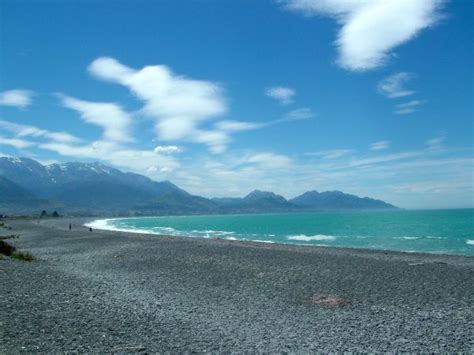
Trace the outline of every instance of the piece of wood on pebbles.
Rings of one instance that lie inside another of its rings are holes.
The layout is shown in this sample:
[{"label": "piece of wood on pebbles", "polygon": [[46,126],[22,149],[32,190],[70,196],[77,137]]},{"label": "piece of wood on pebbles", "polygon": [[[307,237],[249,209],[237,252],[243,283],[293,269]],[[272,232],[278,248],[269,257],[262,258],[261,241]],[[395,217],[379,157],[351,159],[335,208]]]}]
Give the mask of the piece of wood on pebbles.
[{"label": "piece of wood on pebbles", "polygon": [[318,304],[322,305],[335,306],[343,306],[347,305],[351,303],[350,300],[345,299],[336,295],[315,294],[311,296],[306,298],[301,301],[305,304],[318,305]]}]

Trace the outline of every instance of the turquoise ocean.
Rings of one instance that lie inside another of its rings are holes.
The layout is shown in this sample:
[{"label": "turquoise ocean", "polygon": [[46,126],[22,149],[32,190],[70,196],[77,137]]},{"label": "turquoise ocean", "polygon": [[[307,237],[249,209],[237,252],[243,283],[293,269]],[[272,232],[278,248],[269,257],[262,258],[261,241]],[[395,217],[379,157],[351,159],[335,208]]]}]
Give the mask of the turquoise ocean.
[{"label": "turquoise ocean", "polygon": [[474,209],[459,209],[455,210],[410,210],[365,212],[332,212],[220,215],[180,216],[138,217],[97,220],[88,224],[92,228],[154,234],[184,236],[195,238],[220,238],[230,240],[242,240],[269,243],[296,244],[300,245],[357,248],[474,256]]}]

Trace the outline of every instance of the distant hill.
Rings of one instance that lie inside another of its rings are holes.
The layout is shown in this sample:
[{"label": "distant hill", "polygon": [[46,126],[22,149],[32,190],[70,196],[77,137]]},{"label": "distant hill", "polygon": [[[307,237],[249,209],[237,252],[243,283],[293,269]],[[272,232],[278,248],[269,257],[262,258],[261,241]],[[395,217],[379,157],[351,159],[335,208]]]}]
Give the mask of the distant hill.
[{"label": "distant hill", "polygon": [[309,191],[288,201],[302,208],[314,210],[338,210],[342,209],[346,210],[363,209],[395,209],[396,207],[383,201],[369,198],[367,197],[361,198],[354,195],[344,193],[340,191],[328,191],[320,193],[316,191]]},{"label": "distant hill", "polygon": [[40,209],[53,208],[66,213],[121,215],[136,214],[176,214],[278,212],[307,210],[386,209],[397,208],[385,202],[368,198],[362,198],[337,191],[319,193],[315,191],[311,191],[289,200],[272,192],[255,190],[242,198],[216,198],[210,199],[190,194],[169,181],[158,182],[138,174],[123,172],[100,163],[83,163],[75,162],[60,164],[43,165],[32,159],[0,157],[0,212],[6,213],[18,211],[27,212],[36,212]]},{"label": "distant hill", "polygon": [[236,212],[261,212],[284,211],[289,211],[294,210],[296,206],[287,201],[284,197],[271,192],[257,190],[256,189],[243,198],[217,198],[211,199],[217,204],[221,210]]}]

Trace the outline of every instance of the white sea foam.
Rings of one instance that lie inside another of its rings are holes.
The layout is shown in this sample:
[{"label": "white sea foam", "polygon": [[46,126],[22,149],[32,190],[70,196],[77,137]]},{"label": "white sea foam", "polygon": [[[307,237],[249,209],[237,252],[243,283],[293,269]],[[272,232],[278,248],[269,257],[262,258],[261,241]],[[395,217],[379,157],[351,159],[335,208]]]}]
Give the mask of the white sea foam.
[{"label": "white sea foam", "polygon": [[288,236],[287,238],[288,240],[307,241],[323,241],[323,240],[327,241],[334,240],[338,237],[334,236],[326,235],[316,235],[312,236],[302,235],[294,235],[292,236]]},{"label": "white sea foam", "polygon": [[465,242],[469,245],[474,245],[474,240],[468,240]]},{"label": "white sea foam", "polygon": [[[163,234],[163,231],[159,230],[155,227],[151,229],[138,229],[134,227],[125,228],[121,228],[113,225],[109,222],[120,219],[118,218],[116,219],[109,219],[95,220],[91,222],[84,224],[85,227],[90,227],[94,229],[104,230],[133,233],[142,234]],[[170,230],[167,227],[162,227],[168,230],[164,231],[168,234],[175,234]]]},{"label": "white sea foam", "polygon": [[102,219],[100,220],[95,220],[91,222],[84,224],[84,226],[96,229],[107,230],[115,230],[115,227],[109,225],[109,222],[115,220],[113,219]]},{"label": "white sea foam", "polygon": [[405,236],[400,238],[403,238],[401,239],[409,240],[413,240],[420,239],[420,237],[411,237]]},{"label": "white sea foam", "polygon": [[268,243],[272,244],[276,242],[273,241],[267,240],[261,240],[255,239],[257,240],[250,240],[254,242],[264,243]]}]

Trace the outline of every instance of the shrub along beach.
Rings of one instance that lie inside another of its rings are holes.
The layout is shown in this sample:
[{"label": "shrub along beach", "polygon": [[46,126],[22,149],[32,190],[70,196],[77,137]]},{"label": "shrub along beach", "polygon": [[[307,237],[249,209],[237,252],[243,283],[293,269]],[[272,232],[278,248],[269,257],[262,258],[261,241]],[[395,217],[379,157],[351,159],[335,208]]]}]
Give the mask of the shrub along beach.
[{"label": "shrub along beach", "polygon": [[34,260],[27,263],[4,256],[0,261],[1,286],[0,291],[0,353],[76,351],[120,352],[191,351],[365,351],[468,352],[473,351],[474,261],[471,257],[270,244],[251,242],[162,236],[93,230],[84,227],[85,219],[4,219],[10,229],[0,228],[3,235],[19,235],[6,241],[18,249],[33,254]]}]

